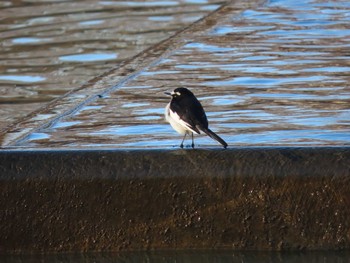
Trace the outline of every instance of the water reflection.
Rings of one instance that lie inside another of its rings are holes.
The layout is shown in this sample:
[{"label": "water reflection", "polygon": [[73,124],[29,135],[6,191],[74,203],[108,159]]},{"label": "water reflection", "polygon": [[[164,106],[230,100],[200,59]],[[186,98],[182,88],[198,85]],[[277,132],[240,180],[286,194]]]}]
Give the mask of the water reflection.
[{"label": "water reflection", "polygon": [[79,54],[63,56],[59,57],[59,60],[63,61],[74,62],[92,62],[97,61],[112,60],[117,58],[117,54],[103,53],[95,53],[97,54],[91,53],[88,53],[84,54]]},{"label": "water reflection", "polygon": [[[102,97],[87,103],[91,110],[79,111],[60,120],[62,122],[78,122],[72,126],[61,128],[41,129],[37,132],[50,134],[46,141],[27,138],[17,145],[27,147],[46,147],[51,144],[64,147],[70,146],[147,147],[177,147],[181,139],[164,120],[164,108],[168,101],[163,92],[182,85],[191,89],[201,101],[207,112],[211,128],[223,137],[230,146],[269,145],[307,146],[328,145],[350,145],[350,91],[348,86],[350,74],[347,49],[350,45],[350,33],[345,25],[349,22],[350,2],[334,1],[330,6],[324,0],[299,2],[295,1],[272,1],[265,5],[222,20],[214,27],[198,36],[188,37],[187,42],[172,53],[144,71],[137,73],[125,83],[110,90]],[[207,136],[197,136],[195,140],[197,147],[218,146]],[[332,12],[332,10],[345,10],[348,12]],[[316,25],[309,21],[318,21]]]},{"label": "water reflection", "polygon": [[[198,1],[156,1],[152,0],[142,1],[101,1],[97,0],[69,1],[18,1],[2,0],[0,4],[0,15],[1,19],[0,34],[1,45],[0,54],[1,63],[0,82],[0,129],[38,108],[42,104],[50,101],[73,89],[78,88],[86,82],[117,65],[122,61],[133,56],[152,45],[168,37],[188,24],[204,16],[214,8],[219,6],[222,1],[218,0]],[[28,89],[33,91],[23,96],[23,89]],[[15,90],[13,84],[18,84]],[[6,93],[6,100],[2,97]]]},{"label": "water reflection", "polygon": [[12,43],[17,44],[25,45],[26,44],[36,43],[40,42],[49,41],[52,39],[46,38],[29,37],[19,37],[21,38],[16,38],[12,39]]},{"label": "water reflection", "polygon": [[26,75],[28,76],[20,75],[3,75],[5,76],[0,76],[0,80],[4,81],[19,82],[31,83],[36,82],[40,82],[45,80],[45,78],[40,76],[32,76]]},{"label": "water reflection", "polygon": [[103,20],[91,20],[87,21],[83,21],[78,24],[83,25],[90,26],[93,25],[98,25],[103,23],[105,21]]}]

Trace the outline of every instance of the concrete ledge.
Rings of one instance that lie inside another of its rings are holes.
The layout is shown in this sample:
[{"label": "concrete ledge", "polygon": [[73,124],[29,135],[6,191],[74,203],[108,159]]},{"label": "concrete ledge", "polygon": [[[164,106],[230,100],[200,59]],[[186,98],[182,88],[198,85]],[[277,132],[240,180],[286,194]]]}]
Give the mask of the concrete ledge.
[{"label": "concrete ledge", "polygon": [[314,148],[242,148],[223,150],[200,149],[196,150],[118,150],[16,151],[0,151],[0,253],[27,252],[87,251],[107,251],[178,248],[221,248],[278,250],[295,249],[350,249],[350,148],[335,147],[331,148],[318,147]]}]

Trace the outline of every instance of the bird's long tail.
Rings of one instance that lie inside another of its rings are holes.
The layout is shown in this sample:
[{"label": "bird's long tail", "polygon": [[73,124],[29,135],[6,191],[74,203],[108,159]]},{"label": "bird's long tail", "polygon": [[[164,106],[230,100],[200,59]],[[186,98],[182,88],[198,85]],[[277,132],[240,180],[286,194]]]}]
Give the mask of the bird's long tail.
[{"label": "bird's long tail", "polygon": [[215,133],[208,128],[202,128],[201,130],[213,139],[217,141],[221,144],[222,144],[224,148],[227,148],[228,145],[227,144],[224,140]]}]

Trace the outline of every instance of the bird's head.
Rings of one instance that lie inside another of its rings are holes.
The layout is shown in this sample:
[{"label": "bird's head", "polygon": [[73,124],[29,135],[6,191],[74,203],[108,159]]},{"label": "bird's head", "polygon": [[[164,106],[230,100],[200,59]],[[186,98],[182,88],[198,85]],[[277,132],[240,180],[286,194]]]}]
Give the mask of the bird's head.
[{"label": "bird's head", "polygon": [[165,94],[173,97],[174,98],[181,98],[189,96],[194,96],[192,92],[186,88],[182,87],[178,87],[180,88],[177,88],[171,92],[165,92]]}]

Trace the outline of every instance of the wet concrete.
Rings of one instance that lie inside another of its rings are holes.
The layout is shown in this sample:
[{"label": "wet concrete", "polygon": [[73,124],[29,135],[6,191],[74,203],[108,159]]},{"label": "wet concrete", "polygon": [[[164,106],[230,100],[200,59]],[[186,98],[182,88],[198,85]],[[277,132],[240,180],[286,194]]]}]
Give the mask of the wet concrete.
[{"label": "wet concrete", "polygon": [[35,151],[0,151],[0,253],[18,252],[99,251],[181,248],[222,248],[276,250],[307,249],[341,249],[350,248],[350,193],[350,148],[328,148],[241,148],[225,150],[204,149],[200,150],[155,150]]}]

